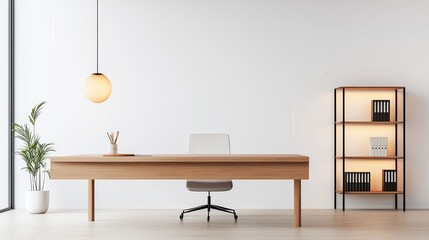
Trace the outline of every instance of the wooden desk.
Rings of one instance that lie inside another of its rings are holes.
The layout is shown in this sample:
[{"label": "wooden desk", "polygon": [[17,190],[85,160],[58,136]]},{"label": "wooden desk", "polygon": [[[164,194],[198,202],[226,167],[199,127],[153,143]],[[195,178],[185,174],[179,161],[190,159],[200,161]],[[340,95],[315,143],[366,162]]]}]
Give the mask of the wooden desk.
[{"label": "wooden desk", "polygon": [[94,192],[96,179],[231,179],[235,180],[242,179],[294,179],[294,222],[296,227],[301,227],[301,179],[309,179],[309,158],[305,156],[289,154],[239,154],[217,155],[196,155],[182,154],[180,155],[144,155],[129,157],[104,157],[100,155],[84,155],[57,157],[51,157],[51,179],[88,179],[88,221],[94,221],[95,217],[95,200]]}]

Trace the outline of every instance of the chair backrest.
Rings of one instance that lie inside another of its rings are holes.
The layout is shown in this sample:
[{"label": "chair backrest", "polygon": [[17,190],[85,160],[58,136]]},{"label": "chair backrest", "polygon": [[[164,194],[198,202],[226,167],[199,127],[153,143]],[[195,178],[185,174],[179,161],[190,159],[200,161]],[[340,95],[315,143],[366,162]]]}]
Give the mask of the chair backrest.
[{"label": "chair backrest", "polygon": [[228,134],[191,134],[189,140],[189,146],[188,153],[191,154],[230,154],[230,142]]}]

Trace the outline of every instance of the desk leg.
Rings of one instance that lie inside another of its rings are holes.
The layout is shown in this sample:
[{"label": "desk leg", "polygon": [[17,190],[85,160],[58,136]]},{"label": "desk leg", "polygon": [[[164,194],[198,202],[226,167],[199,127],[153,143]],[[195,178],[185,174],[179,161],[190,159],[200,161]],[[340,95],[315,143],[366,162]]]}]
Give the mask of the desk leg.
[{"label": "desk leg", "polygon": [[88,182],[88,221],[94,221],[95,219],[95,180],[93,179],[89,179]]},{"label": "desk leg", "polygon": [[299,179],[295,179],[294,182],[294,226],[297,227],[301,227],[301,180]]}]

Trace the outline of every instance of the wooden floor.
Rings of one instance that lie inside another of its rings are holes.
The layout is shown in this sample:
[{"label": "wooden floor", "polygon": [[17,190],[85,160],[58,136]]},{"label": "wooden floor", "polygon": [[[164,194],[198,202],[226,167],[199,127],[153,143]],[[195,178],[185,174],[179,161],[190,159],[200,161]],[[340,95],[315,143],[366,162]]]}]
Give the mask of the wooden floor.
[{"label": "wooden floor", "polygon": [[390,239],[429,239],[429,211],[415,211],[411,210],[406,212],[390,210],[349,210],[345,212],[338,210],[303,210],[302,228],[293,228],[293,210],[238,210],[239,218],[235,223],[231,215],[216,212],[211,215],[211,223],[206,223],[206,215],[202,212],[187,214],[183,222],[179,220],[179,210],[97,210],[97,217],[96,222],[87,222],[87,212],[83,210],[51,210],[45,215],[26,214],[22,209],[0,213],[0,240],[29,240],[100,239],[106,240],[121,239],[149,239],[153,240],[164,239],[248,239],[313,239]]}]

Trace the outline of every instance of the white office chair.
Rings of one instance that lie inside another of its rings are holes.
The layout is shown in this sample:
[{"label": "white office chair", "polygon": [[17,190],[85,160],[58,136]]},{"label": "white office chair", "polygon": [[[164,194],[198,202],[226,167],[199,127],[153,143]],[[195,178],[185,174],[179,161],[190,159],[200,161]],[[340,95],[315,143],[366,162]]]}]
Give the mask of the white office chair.
[{"label": "white office chair", "polygon": [[[234,209],[232,209],[216,205],[211,205],[211,198],[210,193],[216,191],[228,191],[232,189],[233,185],[231,180],[187,180],[187,187],[189,191],[208,192],[207,204],[196,207],[183,210],[180,215],[180,219],[183,220],[184,214],[198,210],[207,209],[208,213],[207,217],[207,221],[210,221],[210,210],[213,209],[233,214],[236,221],[238,218]],[[230,143],[228,134],[191,134],[189,141],[189,154],[230,154]]]}]

